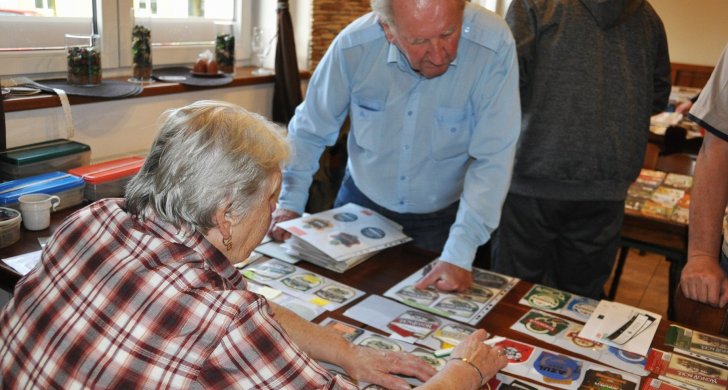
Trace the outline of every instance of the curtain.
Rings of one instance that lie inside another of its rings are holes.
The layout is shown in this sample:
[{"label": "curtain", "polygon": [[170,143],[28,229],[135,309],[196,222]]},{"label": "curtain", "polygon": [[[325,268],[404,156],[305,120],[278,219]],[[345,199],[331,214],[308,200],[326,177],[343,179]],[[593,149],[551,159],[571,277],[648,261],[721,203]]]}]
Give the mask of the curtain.
[{"label": "curtain", "polygon": [[277,10],[277,24],[278,28],[275,64],[275,80],[272,113],[272,117],[273,121],[286,125],[293,116],[296,107],[302,102],[301,83],[297,62],[296,52],[293,28],[290,14],[288,0],[279,0]]}]

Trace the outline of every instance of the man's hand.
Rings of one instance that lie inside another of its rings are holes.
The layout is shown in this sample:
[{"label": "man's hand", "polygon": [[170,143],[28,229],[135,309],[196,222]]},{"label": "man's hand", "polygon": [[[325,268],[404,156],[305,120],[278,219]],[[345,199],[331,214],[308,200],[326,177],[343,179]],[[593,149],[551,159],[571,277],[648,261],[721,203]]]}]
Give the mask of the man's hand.
[{"label": "man's hand", "polygon": [[384,351],[352,345],[353,351],[352,358],[347,360],[346,364],[342,364],[342,368],[354,379],[376,384],[388,389],[411,389],[410,385],[403,378],[398,378],[393,374],[400,374],[415,377],[424,382],[437,373],[436,369],[417,356],[399,352]]},{"label": "man's hand", "polygon": [[728,279],[725,275],[716,258],[707,256],[693,256],[687,263],[683,269],[681,276],[681,288],[683,293],[687,298],[712,305],[712,306],[724,308],[728,302]]},{"label": "man's hand", "polygon": [[269,227],[268,234],[272,239],[278,242],[282,242],[289,238],[291,234],[285,230],[277,226],[278,223],[300,217],[300,214],[286,209],[278,208],[273,212],[272,217],[271,226]]},{"label": "man's hand", "polygon": [[466,290],[472,286],[472,277],[471,272],[452,264],[442,261],[437,261],[428,273],[419,281],[414,286],[419,289],[424,289],[433,284],[438,290],[446,292],[454,291],[461,292]]}]

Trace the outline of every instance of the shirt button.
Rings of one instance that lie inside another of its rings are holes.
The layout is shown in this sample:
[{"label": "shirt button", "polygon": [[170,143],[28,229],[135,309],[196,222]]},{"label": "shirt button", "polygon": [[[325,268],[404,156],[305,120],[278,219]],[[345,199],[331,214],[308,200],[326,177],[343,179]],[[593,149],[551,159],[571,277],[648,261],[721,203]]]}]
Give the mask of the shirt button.
[{"label": "shirt button", "polygon": [[402,200],[398,203],[401,205],[404,205],[405,202]]},{"label": "shirt button", "polygon": [[400,176],[400,180],[404,181],[406,178],[406,176]]},{"label": "shirt button", "polygon": [[413,114],[413,112],[412,111],[408,111],[407,114],[408,116],[412,116]]},{"label": "shirt button", "polygon": [[410,146],[407,145],[403,146],[404,151],[405,150],[408,150],[410,148],[408,147]]},{"label": "shirt button", "polygon": [[457,129],[453,127],[454,128],[450,128],[450,132],[453,133],[457,132]]},{"label": "shirt button", "polygon": [[468,26],[467,26],[463,28],[463,30],[465,33],[469,33],[471,28]]}]

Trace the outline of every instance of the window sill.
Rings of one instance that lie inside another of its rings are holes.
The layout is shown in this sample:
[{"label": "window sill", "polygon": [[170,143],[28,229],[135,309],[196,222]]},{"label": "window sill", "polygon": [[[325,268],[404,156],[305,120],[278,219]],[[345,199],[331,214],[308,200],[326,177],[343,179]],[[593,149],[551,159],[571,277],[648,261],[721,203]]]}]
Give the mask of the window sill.
[{"label": "window sill", "polygon": [[[177,83],[162,82],[158,81],[151,84],[144,84],[142,92],[138,95],[120,99],[132,99],[136,98],[181,93],[208,89],[227,88],[270,83],[274,82],[274,75],[256,76],[252,74],[254,67],[242,67],[236,69],[236,73],[231,83],[223,86],[209,87],[197,87],[184,85]],[[31,96],[15,97],[6,98],[3,102],[5,112],[9,112],[30,110],[57,107],[61,105],[59,98],[56,95],[45,93]],[[71,105],[85,104],[109,101],[114,99],[95,98],[69,95],[68,97]],[[310,72],[306,71],[300,71],[301,79],[306,79],[310,77]],[[116,80],[126,80],[126,76],[119,78],[109,78]]]}]

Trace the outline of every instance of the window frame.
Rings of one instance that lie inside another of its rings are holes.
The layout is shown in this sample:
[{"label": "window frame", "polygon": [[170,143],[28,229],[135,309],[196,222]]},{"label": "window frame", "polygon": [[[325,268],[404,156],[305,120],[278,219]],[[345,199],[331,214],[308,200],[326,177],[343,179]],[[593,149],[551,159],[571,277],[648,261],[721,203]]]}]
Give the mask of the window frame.
[{"label": "window frame", "polygon": [[[98,13],[97,23],[101,40],[101,55],[102,71],[105,76],[119,76],[130,73],[131,63],[131,29],[133,0],[91,0],[96,2]],[[40,50],[36,49],[12,51],[0,51],[0,61],[3,65],[3,76],[29,76],[33,78],[65,77],[66,67],[65,48],[48,48]],[[185,65],[193,63],[200,52],[206,49],[214,50],[213,36],[208,43],[173,45],[154,45],[152,51],[154,66],[177,65]],[[249,63],[251,59],[251,50],[246,43],[250,40],[250,30],[241,26],[252,26],[253,14],[253,0],[233,0],[236,14],[234,19],[236,39],[236,66]],[[24,18],[8,16],[1,18],[5,28],[12,32],[12,23],[23,23]],[[174,21],[160,21],[160,23],[174,23]],[[129,34],[120,33],[127,30]],[[11,24],[9,28],[6,20]]]}]

